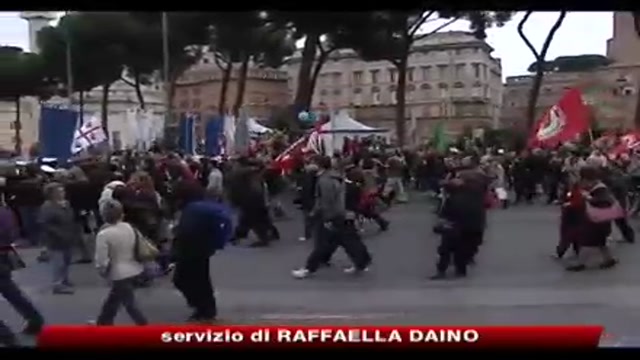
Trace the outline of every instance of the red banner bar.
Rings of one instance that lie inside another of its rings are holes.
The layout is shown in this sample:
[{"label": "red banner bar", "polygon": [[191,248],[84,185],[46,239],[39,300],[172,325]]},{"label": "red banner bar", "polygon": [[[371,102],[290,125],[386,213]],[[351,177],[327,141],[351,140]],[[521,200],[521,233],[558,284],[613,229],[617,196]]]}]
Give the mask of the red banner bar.
[{"label": "red banner bar", "polygon": [[38,340],[38,347],[61,348],[83,348],[144,347],[149,348],[170,347],[281,348],[341,347],[425,348],[430,347],[469,348],[516,348],[520,347],[553,348],[597,348],[604,328],[600,326],[530,326],[498,327],[376,327],[372,326],[360,327],[346,327],[328,326],[324,327],[278,326],[195,326],[51,326],[44,329]]}]

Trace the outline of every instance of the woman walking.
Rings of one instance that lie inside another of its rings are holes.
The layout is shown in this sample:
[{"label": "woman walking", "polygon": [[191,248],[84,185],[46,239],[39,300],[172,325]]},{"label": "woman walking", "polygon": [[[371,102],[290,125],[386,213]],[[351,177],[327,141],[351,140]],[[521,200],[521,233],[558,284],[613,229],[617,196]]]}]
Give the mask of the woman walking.
[{"label": "woman walking", "polygon": [[101,215],[105,223],[103,229],[97,234],[96,243],[95,263],[101,274],[111,282],[111,289],[103,304],[99,315],[96,321],[96,325],[112,325],[120,307],[123,306],[136,325],[146,325],[147,321],[135,301],[134,290],[137,278],[143,273],[144,268],[142,264],[136,260],[135,249],[138,240],[141,235],[136,229],[129,224],[122,221],[124,214],[122,205],[116,200],[106,200],[101,207]]}]

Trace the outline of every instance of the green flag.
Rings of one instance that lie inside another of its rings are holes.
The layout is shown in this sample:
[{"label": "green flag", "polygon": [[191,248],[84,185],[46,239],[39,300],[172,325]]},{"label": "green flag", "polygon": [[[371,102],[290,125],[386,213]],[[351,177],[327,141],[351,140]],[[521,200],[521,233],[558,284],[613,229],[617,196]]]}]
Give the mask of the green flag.
[{"label": "green flag", "polygon": [[436,126],[433,138],[433,144],[438,152],[445,152],[447,149],[449,144],[449,140],[445,130],[444,122],[440,121]]}]

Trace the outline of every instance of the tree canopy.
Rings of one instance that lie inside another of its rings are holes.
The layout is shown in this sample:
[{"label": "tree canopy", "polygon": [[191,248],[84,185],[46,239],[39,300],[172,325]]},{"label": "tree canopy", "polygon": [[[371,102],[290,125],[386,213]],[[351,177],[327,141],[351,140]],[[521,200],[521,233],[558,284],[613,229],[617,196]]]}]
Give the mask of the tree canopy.
[{"label": "tree canopy", "polygon": [[[225,111],[227,83],[231,80],[232,70],[237,67],[238,94],[233,103],[234,113],[243,103],[244,87],[249,63],[269,67],[279,67],[285,58],[294,53],[296,41],[304,39],[296,89],[289,114],[292,125],[297,123],[297,112],[309,109],[314,88],[320,70],[332,51],[341,48],[354,49],[363,60],[387,60],[397,67],[396,115],[397,133],[401,143],[404,138],[405,89],[408,56],[414,42],[446,29],[448,25],[460,20],[468,20],[470,33],[483,40],[489,27],[502,25],[511,19],[513,12],[480,11],[442,11],[419,9],[408,11],[320,12],[257,10],[238,12],[172,12],[166,14],[169,31],[169,77],[166,81],[169,98],[173,97],[176,80],[199,59],[207,46],[223,71],[223,81],[219,111]],[[64,91],[69,81],[67,52],[71,48],[72,91],[81,92],[100,86],[105,90],[115,81],[121,79],[135,88],[141,108],[146,105],[140,87],[161,75],[164,64],[163,31],[163,15],[159,12],[73,12],[63,17],[56,26],[43,28],[37,36],[41,53],[33,58],[34,76],[55,83],[57,89]],[[424,31],[425,25],[437,19],[442,23],[430,31]],[[104,90],[103,104],[108,103],[108,91]]]},{"label": "tree canopy", "polygon": [[[542,65],[545,72],[584,72],[609,65],[614,61],[605,56],[597,54],[583,54],[585,55],[569,56],[562,56],[550,61],[544,61]],[[535,60],[528,68],[528,72],[535,72],[539,63]]]}]

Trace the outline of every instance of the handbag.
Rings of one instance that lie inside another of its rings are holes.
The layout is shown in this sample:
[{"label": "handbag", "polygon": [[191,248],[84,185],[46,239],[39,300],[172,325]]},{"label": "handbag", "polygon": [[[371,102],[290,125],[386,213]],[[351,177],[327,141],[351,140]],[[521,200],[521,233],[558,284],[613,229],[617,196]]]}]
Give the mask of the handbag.
[{"label": "handbag", "polygon": [[598,223],[602,223],[611,221],[622,218],[626,215],[624,210],[618,201],[614,200],[610,206],[602,208],[593,206],[587,200],[586,205],[586,212],[587,216],[591,222]]},{"label": "handbag", "polygon": [[138,229],[133,228],[135,236],[134,251],[134,257],[137,262],[143,263],[151,261],[155,259],[159,254],[159,250],[145,237],[140,233]]},{"label": "handbag", "polygon": [[[594,223],[603,223],[608,222],[625,217],[626,214],[624,209],[617,200],[612,198],[610,206],[604,207],[595,207],[587,200],[585,205],[586,214],[589,220]],[[599,184],[590,191],[600,188],[605,187],[603,184]]]}]

